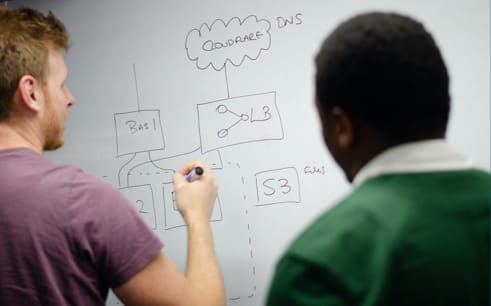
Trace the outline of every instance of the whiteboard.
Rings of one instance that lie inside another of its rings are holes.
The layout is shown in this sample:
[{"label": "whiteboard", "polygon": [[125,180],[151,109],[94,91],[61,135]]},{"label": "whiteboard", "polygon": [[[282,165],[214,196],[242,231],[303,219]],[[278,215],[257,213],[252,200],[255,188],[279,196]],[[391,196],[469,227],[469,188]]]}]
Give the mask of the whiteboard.
[{"label": "whiteboard", "polygon": [[[72,47],[66,57],[69,74],[68,84],[77,100],[66,124],[66,145],[61,149],[46,156],[56,162],[74,164],[120,189],[134,204],[149,225],[165,243],[164,251],[183,269],[185,264],[186,244],[185,228],[173,202],[172,173],[188,160],[200,159],[212,166],[220,187],[211,222],[217,251],[224,275],[228,305],[262,305],[265,299],[276,261],[294,237],[319,213],[331,207],[351,189],[341,172],[329,156],[323,144],[313,101],[313,57],[322,40],[339,22],[356,13],[379,9],[406,13],[421,20],[433,34],[443,53],[451,78],[452,110],[447,138],[471,157],[479,168],[489,169],[489,123],[490,45],[489,0],[392,1],[373,0],[263,1],[188,0],[172,1],[85,0],[17,1],[14,5],[29,5],[45,11],[50,9],[64,21],[72,36]],[[118,305],[117,299],[111,295],[107,305]]]}]

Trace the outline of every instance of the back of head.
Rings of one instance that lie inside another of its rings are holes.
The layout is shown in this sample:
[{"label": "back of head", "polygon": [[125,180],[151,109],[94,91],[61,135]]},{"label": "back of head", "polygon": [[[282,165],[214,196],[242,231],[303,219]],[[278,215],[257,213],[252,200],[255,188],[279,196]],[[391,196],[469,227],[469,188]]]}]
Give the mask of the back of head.
[{"label": "back of head", "polygon": [[25,75],[30,75],[44,84],[47,71],[47,61],[50,50],[68,49],[69,45],[69,39],[68,34],[63,23],[50,12],[46,15],[36,10],[29,8],[10,9],[6,7],[0,7],[0,121],[8,120],[12,107],[12,100],[20,78]]},{"label": "back of head", "polygon": [[449,116],[450,102],[447,70],[439,50],[431,35],[427,32],[422,24],[406,16],[393,13],[372,12],[358,15],[340,24],[324,41],[316,58],[316,95],[322,110],[328,111],[335,106],[340,107],[352,117],[362,121],[382,136],[395,143],[425,139],[444,137]]}]

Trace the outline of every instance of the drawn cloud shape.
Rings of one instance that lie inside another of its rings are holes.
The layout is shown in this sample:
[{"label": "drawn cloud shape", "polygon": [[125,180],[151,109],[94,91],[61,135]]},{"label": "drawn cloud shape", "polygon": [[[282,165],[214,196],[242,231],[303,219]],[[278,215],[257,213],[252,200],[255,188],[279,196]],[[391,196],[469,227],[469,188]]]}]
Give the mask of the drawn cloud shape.
[{"label": "drawn cloud shape", "polygon": [[270,48],[271,36],[269,32],[271,28],[270,22],[264,19],[258,19],[255,15],[250,15],[242,21],[237,17],[232,18],[226,23],[220,19],[215,20],[210,26],[204,22],[199,29],[193,29],[187,34],[185,45],[188,58],[196,63],[197,68],[203,70],[210,66],[217,71],[224,68],[227,62],[235,66],[240,66],[247,57],[251,60],[256,60],[259,56],[262,50],[266,50]]}]

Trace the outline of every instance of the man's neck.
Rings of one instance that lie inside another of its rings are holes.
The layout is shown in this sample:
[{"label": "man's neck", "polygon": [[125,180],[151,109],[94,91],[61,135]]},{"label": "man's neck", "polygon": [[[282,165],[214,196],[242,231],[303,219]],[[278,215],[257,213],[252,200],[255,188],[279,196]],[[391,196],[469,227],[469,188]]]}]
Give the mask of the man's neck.
[{"label": "man's neck", "polygon": [[40,141],[38,135],[33,135],[35,134],[29,132],[33,130],[31,127],[20,125],[14,125],[9,123],[5,123],[1,122],[0,125],[0,150],[5,149],[20,147],[24,147],[29,148],[40,154],[44,153],[43,152],[42,145]]}]

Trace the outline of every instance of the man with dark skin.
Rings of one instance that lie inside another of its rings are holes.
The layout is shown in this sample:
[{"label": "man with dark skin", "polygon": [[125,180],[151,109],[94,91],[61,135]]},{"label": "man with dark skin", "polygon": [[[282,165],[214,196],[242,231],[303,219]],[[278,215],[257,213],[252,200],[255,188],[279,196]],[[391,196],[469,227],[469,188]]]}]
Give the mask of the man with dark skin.
[{"label": "man with dark skin", "polygon": [[434,40],[421,23],[407,16],[393,13],[374,12],[357,15],[340,24],[324,41],[316,58],[316,104],[322,127],[324,141],[330,153],[355,188],[349,195],[329,211],[323,214],[296,239],[278,263],[266,305],[361,305],[368,306],[395,305],[468,306],[489,305],[489,223],[490,173],[474,168],[470,160],[447,142],[445,136],[450,107],[449,79],[443,59]]}]

